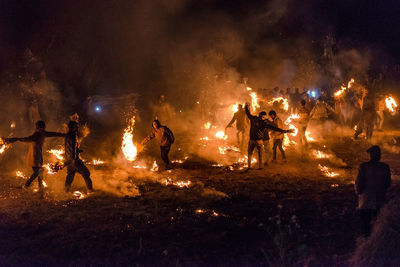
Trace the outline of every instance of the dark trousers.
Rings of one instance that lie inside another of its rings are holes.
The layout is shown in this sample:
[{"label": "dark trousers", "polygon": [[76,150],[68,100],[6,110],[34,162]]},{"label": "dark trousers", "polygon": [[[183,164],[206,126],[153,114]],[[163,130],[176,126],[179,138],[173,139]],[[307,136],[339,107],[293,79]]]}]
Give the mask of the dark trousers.
[{"label": "dark trousers", "polygon": [[43,177],[42,179],[43,173],[43,168],[41,167],[32,167],[33,171],[33,173],[30,177],[25,184],[26,187],[29,187],[33,181],[37,178],[38,178],[38,182],[39,188],[40,190],[42,187],[42,183]]},{"label": "dark trousers", "polygon": [[368,140],[372,138],[373,133],[374,123],[373,121],[369,121],[363,120],[357,125],[357,129],[354,136],[356,138],[365,130],[366,137]]},{"label": "dark trousers", "polygon": [[276,152],[278,147],[281,152],[282,158],[285,159],[286,159],[285,153],[282,146],[283,142],[283,139],[274,139],[273,142],[273,160],[276,160]]},{"label": "dark trousers", "polygon": [[83,177],[85,181],[86,185],[89,190],[92,190],[92,182],[90,178],[90,172],[86,166],[84,164],[82,160],[75,160],[75,161],[67,165],[67,175],[65,184],[65,188],[67,192],[68,192],[73,181],[75,176],[76,172],[80,173]]},{"label": "dark trousers", "polygon": [[250,140],[248,144],[248,168],[252,167],[251,166],[252,155],[255,148],[258,152],[258,158],[259,168],[262,168],[263,156],[263,141],[261,140]]},{"label": "dark trousers", "polygon": [[164,162],[166,165],[166,167],[169,167],[170,163],[169,157],[168,156],[171,146],[172,145],[168,145],[166,146],[160,146],[161,153],[161,157]]},{"label": "dark trousers", "polygon": [[359,210],[359,212],[362,222],[362,229],[363,235],[367,237],[368,236],[370,235],[372,228],[372,222],[376,217],[378,212],[377,210],[369,209],[361,209],[363,210]]}]

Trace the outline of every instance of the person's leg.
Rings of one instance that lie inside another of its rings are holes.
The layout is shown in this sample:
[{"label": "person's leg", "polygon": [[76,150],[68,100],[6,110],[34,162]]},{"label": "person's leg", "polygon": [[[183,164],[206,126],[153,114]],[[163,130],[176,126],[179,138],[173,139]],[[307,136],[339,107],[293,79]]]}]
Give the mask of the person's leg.
[{"label": "person's leg", "polygon": [[161,153],[161,157],[164,162],[166,166],[166,168],[169,168],[170,167],[170,163],[168,155],[171,146],[170,145],[168,146],[160,146]]},{"label": "person's leg", "polygon": [[27,181],[26,180],[25,187],[29,187],[34,180],[39,176],[40,171],[40,167],[32,167],[33,171],[33,173]]},{"label": "person's leg", "polygon": [[257,141],[256,146],[258,153],[258,159],[259,163],[258,161],[259,169],[263,168],[262,167],[263,161],[263,152],[264,154],[263,147],[263,142],[264,141],[261,140]]},{"label": "person's leg", "polygon": [[280,139],[273,139],[273,161],[276,161],[276,152],[278,144],[278,140]]},{"label": "person's leg", "polygon": [[372,225],[371,224],[374,217],[375,214],[376,216],[376,210],[366,209],[364,210],[359,210],[362,222],[362,232],[365,237],[368,237],[370,234],[372,229]]},{"label": "person's leg", "polygon": [[43,187],[43,174],[44,170],[43,168],[39,168],[38,181],[38,187],[40,191]]},{"label": "person's leg", "polygon": [[92,181],[90,178],[90,172],[83,162],[83,161],[80,160],[76,162],[76,168],[79,174],[80,173],[84,179],[86,186],[89,191],[91,191],[93,190]]},{"label": "person's leg", "polygon": [[72,182],[73,182],[76,171],[75,167],[73,166],[68,166],[67,169],[67,175],[65,185],[65,191],[68,192],[69,192]]},{"label": "person's leg", "polygon": [[237,142],[237,143],[240,149],[241,143],[240,134],[240,130],[237,130],[236,134]]},{"label": "person's leg", "polygon": [[378,126],[378,130],[382,130],[384,119],[384,115],[383,111],[378,111],[378,115],[379,121]]},{"label": "person's leg", "polygon": [[251,140],[250,140],[248,144],[248,168],[251,168],[251,162],[252,156],[255,146],[255,141]]},{"label": "person's leg", "polygon": [[279,139],[279,141],[278,145],[279,149],[281,152],[282,159],[286,159],[285,153],[282,144],[283,146],[283,139]]},{"label": "person's leg", "polygon": [[265,140],[263,141],[264,151],[265,158],[264,161],[264,165],[268,165],[268,161],[270,156],[269,153],[270,153],[269,150],[270,150],[269,145],[269,140]]}]

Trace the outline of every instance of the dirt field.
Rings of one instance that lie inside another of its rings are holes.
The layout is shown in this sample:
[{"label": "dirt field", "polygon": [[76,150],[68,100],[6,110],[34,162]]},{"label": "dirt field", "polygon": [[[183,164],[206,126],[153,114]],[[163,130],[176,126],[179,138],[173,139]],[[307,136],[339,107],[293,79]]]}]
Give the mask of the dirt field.
[{"label": "dirt field", "polygon": [[[65,178],[65,170],[53,176],[44,176],[48,186],[44,194],[20,189],[25,179],[15,177],[15,170],[4,171],[0,180],[0,263],[5,266],[26,265],[222,265],[230,266],[257,265],[345,265],[356,245],[356,240],[360,233],[356,207],[357,200],[352,187],[359,163],[368,158],[365,149],[370,145],[364,141],[336,140],[334,146],[325,147],[314,143],[313,149],[322,148],[336,156],[329,159],[317,159],[288,150],[288,163],[271,164],[267,169],[244,172],[235,168],[231,170],[227,166],[215,167],[202,160],[191,157],[170,172],[153,172],[136,169],[117,169],[108,165],[99,167],[91,166],[96,192],[79,200],[71,194],[64,194],[61,189]],[[391,165],[393,178],[396,179],[400,164],[395,155],[384,150],[383,160]],[[335,177],[326,177],[318,167],[318,163],[340,174]],[[85,191],[81,176],[76,176],[73,189]]]}]

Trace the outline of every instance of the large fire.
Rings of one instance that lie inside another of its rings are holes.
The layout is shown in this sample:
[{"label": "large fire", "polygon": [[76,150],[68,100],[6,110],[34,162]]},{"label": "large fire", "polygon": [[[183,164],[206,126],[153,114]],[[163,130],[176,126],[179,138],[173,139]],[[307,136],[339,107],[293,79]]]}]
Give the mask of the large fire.
[{"label": "large fire", "polygon": [[135,121],[135,117],[133,116],[130,120],[128,125],[124,132],[121,148],[123,153],[125,157],[128,161],[133,161],[136,159],[138,151],[136,146],[133,142],[133,133]]},{"label": "large fire", "polygon": [[385,99],[387,109],[391,112],[395,112],[397,107],[399,106],[397,104],[393,97],[389,96]]}]

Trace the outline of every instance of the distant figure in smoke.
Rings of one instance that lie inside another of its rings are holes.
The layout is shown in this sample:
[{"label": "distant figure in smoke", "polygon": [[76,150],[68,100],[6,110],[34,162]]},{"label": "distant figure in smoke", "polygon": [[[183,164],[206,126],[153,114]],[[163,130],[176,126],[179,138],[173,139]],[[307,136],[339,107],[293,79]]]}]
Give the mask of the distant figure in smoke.
[{"label": "distant figure in smoke", "polygon": [[152,131],[140,144],[141,147],[144,147],[147,142],[154,138],[157,140],[160,145],[161,155],[162,160],[163,160],[166,165],[167,170],[171,169],[171,166],[170,161],[168,155],[171,147],[175,140],[174,134],[172,132],[167,126],[163,126],[158,120],[154,120],[152,124]]},{"label": "distant figure in smoke", "polygon": [[366,151],[370,153],[370,161],[362,163],[359,168],[359,172],[355,184],[355,190],[358,197],[358,209],[363,223],[362,228],[364,236],[368,236],[371,232],[371,223],[377,215],[380,209],[386,201],[386,192],[391,184],[391,173],[390,168],[387,164],[380,162],[381,156],[381,151],[379,146],[372,146]]},{"label": "distant figure in smoke", "polygon": [[68,192],[70,191],[70,188],[75,176],[76,172],[80,173],[83,177],[85,181],[88,191],[93,192],[92,181],[90,178],[90,172],[81,159],[79,155],[83,151],[79,149],[78,134],[78,123],[75,121],[70,121],[68,124],[68,132],[65,139],[65,164],[67,168],[67,175],[65,185],[65,191]]},{"label": "distant figure in smoke", "polygon": [[306,107],[306,102],[305,100],[301,100],[301,105],[299,109],[298,110],[299,118],[298,122],[299,128],[298,126],[299,133],[300,144],[307,146],[308,144],[306,136],[306,131],[310,117],[309,116],[309,111]]},{"label": "distant figure in smoke", "polygon": [[[271,136],[273,140],[273,158],[272,162],[276,162],[276,151],[278,147],[281,152],[282,158],[284,162],[286,162],[286,158],[285,153],[282,146],[283,145],[283,141],[284,135],[282,132],[278,131],[271,131]],[[272,120],[272,122],[276,127],[281,128],[283,127],[283,123],[281,119],[279,118],[274,110],[270,110],[268,114]]]},{"label": "distant figure in smoke", "polygon": [[329,113],[335,113],[334,109],[331,107],[324,101],[323,101],[322,98],[318,99],[310,113],[310,117],[314,120],[315,120],[321,124],[325,122],[328,118],[329,117]]},{"label": "distant figure in smoke", "polygon": [[365,129],[366,135],[366,139],[369,140],[372,138],[375,120],[376,120],[376,112],[374,103],[375,102],[368,98],[364,100],[363,107],[360,120],[356,127],[356,131],[354,137],[356,139],[358,139],[358,137]]},{"label": "distant figure in smoke", "polygon": [[251,161],[253,152],[255,148],[257,148],[259,159],[258,157],[258,161],[259,169],[262,169],[263,161],[263,154],[262,156],[264,150],[263,146],[263,142],[264,132],[265,128],[273,130],[282,133],[292,132],[292,130],[282,130],[281,128],[275,127],[272,123],[267,120],[267,115],[265,111],[260,112],[258,116],[254,116],[250,113],[249,109],[249,105],[250,104],[246,103],[245,110],[246,114],[250,121],[250,138],[248,146],[248,169],[252,168],[251,167]]},{"label": "distant figure in smoke", "polygon": [[43,170],[42,165],[43,167],[43,154],[42,156],[43,145],[46,137],[65,137],[65,133],[51,132],[45,131],[46,125],[44,121],[41,120],[36,122],[36,129],[35,133],[28,137],[18,138],[4,138],[6,143],[12,143],[18,141],[24,142],[28,142],[30,146],[29,147],[27,158],[27,164],[32,167],[33,173],[27,181],[24,186],[24,188],[28,188],[35,179],[38,178],[39,191],[42,189]]},{"label": "distant figure in smoke", "polygon": [[384,121],[384,111],[386,106],[385,99],[383,96],[381,96],[378,98],[377,107],[377,123],[376,127],[378,131],[382,131],[382,129]]},{"label": "distant figure in smoke", "polygon": [[238,107],[238,111],[234,113],[232,120],[229,122],[225,129],[225,131],[230,127],[236,122],[236,127],[237,131],[236,135],[239,148],[242,149],[244,145],[245,133],[246,128],[248,127],[248,123],[247,116],[241,104],[239,104]]}]

